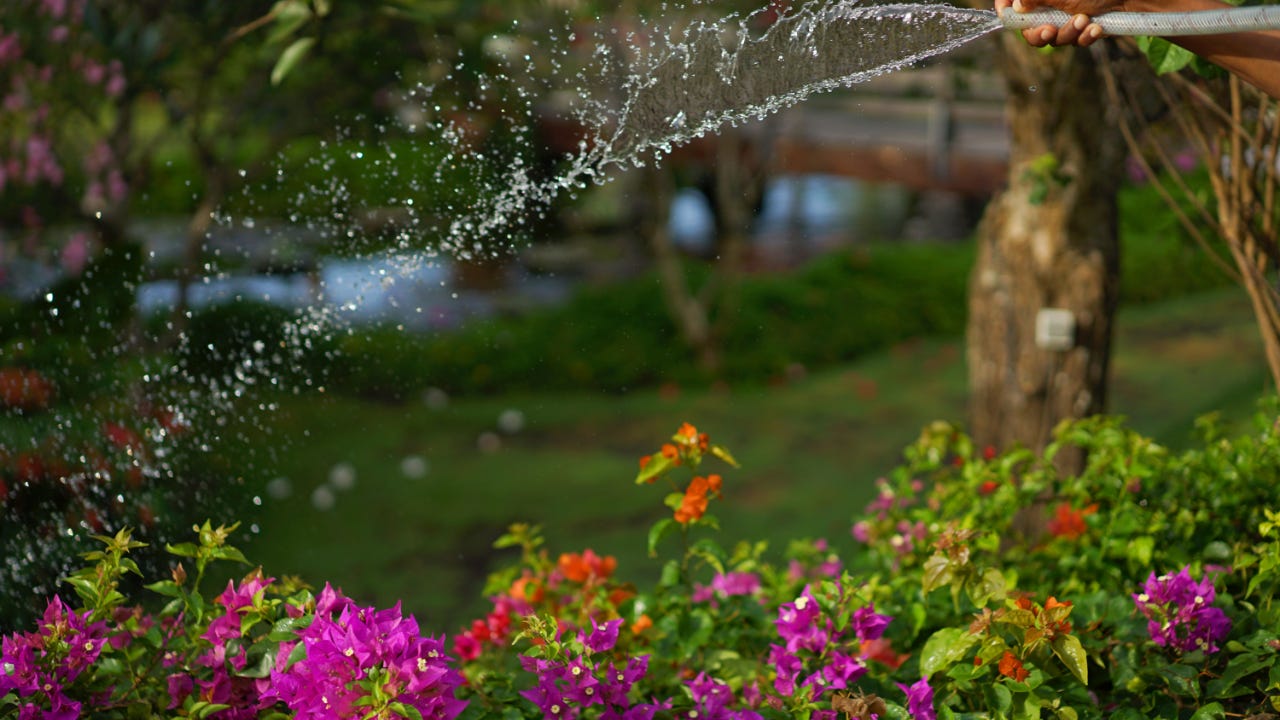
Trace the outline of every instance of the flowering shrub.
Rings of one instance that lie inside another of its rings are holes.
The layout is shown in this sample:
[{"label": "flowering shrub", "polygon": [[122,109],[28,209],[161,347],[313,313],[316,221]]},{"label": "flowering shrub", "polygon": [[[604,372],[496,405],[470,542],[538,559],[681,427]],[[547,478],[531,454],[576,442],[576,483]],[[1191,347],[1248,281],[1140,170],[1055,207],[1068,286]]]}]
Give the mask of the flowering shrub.
[{"label": "flowering shrub", "polygon": [[67,579],[85,606],[71,610],[57,596],[49,602],[37,631],[6,636],[0,649],[0,717],[68,720],[81,717],[154,717],[176,714],[191,717],[241,718],[278,717],[287,710],[294,717],[457,717],[464,705],[454,695],[462,680],[438,638],[422,637],[414,617],[402,617],[399,607],[383,610],[359,606],[327,585],[318,597],[292,583],[278,583],[255,570],[208,602],[198,590],[208,565],[215,560],[244,561],[240,552],[225,543],[232,528],[206,525],[197,528],[199,541],[170,547],[169,552],[194,564],[195,578],[188,578],[186,562],[175,564],[171,579],[150,584],[147,588],[168,601],[158,613],[127,605],[117,586],[125,574],[139,571],[127,553],[141,546],[124,530],[112,537],[98,536],[105,548],[85,555],[97,563]]},{"label": "flowering shrub", "polygon": [[[52,599],[35,631],[14,633],[0,644],[0,717],[36,718],[181,716],[202,718],[337,717],[700,719],[836,718],[1185,718],[1268,717],[1280,709],[1280,606],[1273,603],[1280,578],[1280,515],[1262,502],[1272,491],[1257,480],[1280,476],[1280,449],[1269,426],[1259,434],[1175,456],[1103,419],[1063,427],[1059,441],[1086,445],[1090,464],[1078,478],[1057,475],[1052,454],[975,452],[967,437],[946,425],[931,426],[907,452],[905,465],[880,483],[877,497],[852,529],[861,552],[842,557],[826,540],[795,541],[776,566],[761,543],[720,548],[707,506],[714,485],[700,465],[708,458],[735,465],[731,455],[688,424],[640,466],[638,484],[669,482],[669,511],[649,532],[648,547],[664,563],[659,582],[647,589],[621,581],[616,560],[591,551],[551,553],[534,525],[514,525],[496,544],[520,549],[520,560],[494,573],[486,587],[493,609],[447,641],[427,635],[399,610],[362,607],[327,585],[319,592],[254,571],[207,601],[198,590],[210,562],[245,560],[225,542],[230,528],[201,525],[197,542],[174,545],[172,577],[146,586],[163,602],[157,611],[128,606],[118,587],[122,576],[138,571],[127,553],[139,545],[123,530],[87,558],[96,564],[67,578],[83,606]],[[713,491],[731,497],[731,483],[719,478]]]}]

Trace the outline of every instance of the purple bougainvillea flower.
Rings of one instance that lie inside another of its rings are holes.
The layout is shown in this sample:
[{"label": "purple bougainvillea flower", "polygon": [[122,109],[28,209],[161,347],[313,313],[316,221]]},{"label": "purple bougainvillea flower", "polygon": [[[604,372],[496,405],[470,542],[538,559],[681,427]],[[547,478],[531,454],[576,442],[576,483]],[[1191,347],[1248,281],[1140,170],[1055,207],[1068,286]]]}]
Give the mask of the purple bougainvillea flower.
[{"label": "purple bougainvillea flower", "polygon": [[769,663],[774,669],[776,674],[774,684],[775,689],[780,695],[787,696],[794,694],[798,677],[803,670],[803,663],[799,657],[782,646],[774,644],[770,646]]},{"label": "purple bougainvillea flower", "polygon": [[602,653],[613,649],[617,642],[622,619],[618,618],[607,622],[602,625],[593,625],[592,633],[581,640],[592,653]]},{"label": "purple bougainvillea flower", "polygon": [[761,588],[760,578],[755,574],[748,572],[731,572],[724,574],[718,574],[713,580],[711,586],[721,597],[748,596],[756,594]]},{"label": "purple bougainvillea flower", "polygon": [[834,650],[830,655],[827,663],[822,670],[823,683],[826,689],[845,689],[849,687],[866,673],[866,665],[859,659]]},{"label": "purple bougainvillea flower", "polygon": [[874,604],[855,610],[851,620],[851,624],[859,641],[864,642],[880,638],[892,620],[890,616],[875,613]]},{"label": "purple bougainvillea flower", "polygon": [[934,693],[928,682],[927,678],[923,678],[909,686],[899,683],[898,687],[906,694],[908,710],[915,720],[936,720],[937,715],[934,706]]},{"label": "purple bougainvillea flower", "polygon": [[829,623],[820,623],[822,611],[807,585],[803,592],[794,602],[784,604],[779,607],[777,620],[775,622],[780,637],[785,641],[787,652],[794,653],[801,649],[805,649],[815,652],[821,652],[830,641]]},{"label": "purple bougainvillea flower", "polygon": [[1141,592],[1132,596],[1136,608],[1148,621],[1148,631],[1152,641],[1181,653],[1196,650],[1212,653],[1219,651],[1218,643],[1228,635],[1232,625],[1230,620],[1220,608],[1212,607],[1216,594],[1211,576],[1207,575],[1198,582],[1191,578],[1189,567],[1185,567],[1177,573],[1158,576],[1152,573],[1144,584]]}]

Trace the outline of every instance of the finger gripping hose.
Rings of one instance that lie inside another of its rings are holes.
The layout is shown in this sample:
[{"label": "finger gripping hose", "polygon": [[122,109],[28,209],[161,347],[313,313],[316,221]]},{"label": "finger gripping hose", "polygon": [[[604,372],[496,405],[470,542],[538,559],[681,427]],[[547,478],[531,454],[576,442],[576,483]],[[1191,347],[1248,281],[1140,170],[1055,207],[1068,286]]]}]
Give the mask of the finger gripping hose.
[{"label": "finger gripping hose", "polygon": [[[1147,13],[1115,12],[1093,16],[1092,21],[1100,25],[1106,34],[1118,36],[1148,35],[1169,37],[1174,36],[1205,35],[1249,31],[1280,29],[1280,6],[1273,5],[1203,11]],[[1044,9],[1022,13],[1006,10],[999,16],[1005,28],[1018,30],[1050,25],[1061,27],[1073,17],[1064,11]]]}]

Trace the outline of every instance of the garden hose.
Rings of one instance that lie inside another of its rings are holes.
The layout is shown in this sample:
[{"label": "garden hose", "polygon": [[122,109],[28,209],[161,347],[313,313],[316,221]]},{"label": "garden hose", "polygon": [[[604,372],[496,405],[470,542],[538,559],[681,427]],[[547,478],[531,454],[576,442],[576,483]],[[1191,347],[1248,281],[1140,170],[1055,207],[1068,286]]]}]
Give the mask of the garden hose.
[{"label": "garden hose", "polygon": [[[1144,13],[1136,12],[1111,12],[1091,17],[1092,22],[1098,24],[1107,35],[1120,36],[1148,35],[1165,37],[1220,34],[1237,32],[1280,29],[1280,6],[1266,6],[1240,7],[1204,11]],[[1049,25],[1061,27],[1071,19],[1072,15],[1056,9],[1042,9],[1023,13],[1007,10],[1001,13],[1000,20],[1005,28],[1020,30]]]}]

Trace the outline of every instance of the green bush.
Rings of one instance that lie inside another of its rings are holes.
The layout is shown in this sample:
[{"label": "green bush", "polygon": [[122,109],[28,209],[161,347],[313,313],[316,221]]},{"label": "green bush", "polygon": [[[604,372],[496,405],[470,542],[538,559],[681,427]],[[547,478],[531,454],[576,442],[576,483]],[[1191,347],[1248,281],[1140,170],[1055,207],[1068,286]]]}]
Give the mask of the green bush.
[{"label": "green bush", "polygon": [[[594,389],[615,392],[665,383],[704,384],[711,381],[682,342],[664,306],[659,280],[652,274],[606,287],[584,287],[564,306],[536,311],[525,316],[478,321],[457,332],[416,337],[385,327],[361,330],[342,338],[330,382],[338,390],[379,397],[404,398],[432,385],[467,394],[534,389]],[[729,317],[718,317],[725,360],[719,377],[731,383],[760,383],[783,375],[793,363],[816,369],[845,362],[917,336],[959,336],[966,321],[968,276],[975,256],[972,244],[956,245],[883,245],[831,253],[792,273],[744,277],[727,302]],[[1154,302],[1230,282],[1154,203],[1163,202],[1148,188],[1134,188],[1124,193],[1125,217],[1146,217],[1145,225],[1129,220],[1123,228],[1121,293],[1124,303]],[[694,287],[704,282],[709,268],[691,264],[687,272]]]},{"label": "green bush", "polygon": [[[1232,280],[1189,235],[1161,197],[1150,184],[1127,188],[1120,195],[1121,271],[1121,302],[1132,304],[1153,302],[1232,284]],[[1207,177],[1203,175],[1190,177],[1192,185],[1207,186]],[[1215,250],[1223,252],[1222,243],[1214,243]]]}]

